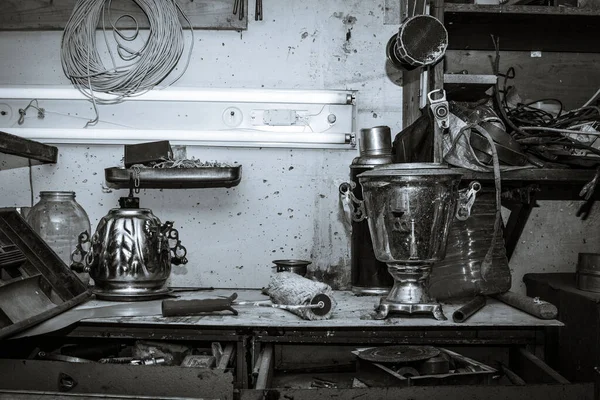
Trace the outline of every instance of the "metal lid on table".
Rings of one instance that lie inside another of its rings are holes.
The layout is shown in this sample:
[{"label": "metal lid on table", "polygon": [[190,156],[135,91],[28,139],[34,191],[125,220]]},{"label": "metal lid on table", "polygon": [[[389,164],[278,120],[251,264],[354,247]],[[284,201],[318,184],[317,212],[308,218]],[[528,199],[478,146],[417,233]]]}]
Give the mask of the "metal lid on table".
[{"label": "metal lid on table", "polygon": [[393,177],[400,176],[404,177],[413,176],[436,176],[459,177],[463,174],[449,168],[445,165],[440,163],[397,163],[395,164],[389,164],[372,169],[357,176],[360,178]]}]

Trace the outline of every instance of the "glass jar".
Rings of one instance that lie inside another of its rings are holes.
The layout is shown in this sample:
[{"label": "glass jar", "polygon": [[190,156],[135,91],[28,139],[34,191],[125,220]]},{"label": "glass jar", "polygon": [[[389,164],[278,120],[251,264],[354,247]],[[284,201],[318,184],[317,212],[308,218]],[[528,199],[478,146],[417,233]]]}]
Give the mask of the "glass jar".
[{"label": "glass jar", "polygon": [[[27,222],[65,263],[69,266],[71,265],[71,255],[76,248],[78,241],[78,237],[83,231],[91,232],[91,228],[89,218],[86,212],[75,200],[75,192],[65,191],[42,191],[40,194],[40,201],[32,207],[27,216]],[[88,272],[76,273],[81,281],[87,285],[90,279]]]}]

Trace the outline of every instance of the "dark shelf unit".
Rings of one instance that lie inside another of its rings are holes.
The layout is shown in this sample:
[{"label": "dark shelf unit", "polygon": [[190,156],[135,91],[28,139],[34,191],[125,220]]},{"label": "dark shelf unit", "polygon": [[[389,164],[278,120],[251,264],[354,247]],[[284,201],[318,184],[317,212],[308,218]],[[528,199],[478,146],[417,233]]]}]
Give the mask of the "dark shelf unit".
[{"label": "dark shelf unit", "polygon": [[[449,36],[449,50],[494,50],[490,34],[499,37],[501,50],[593,53],[600,52],[600,11],[565,7],[542,6],[482,5],[445,3],[444,20]],[[576,37],[577,41],[569,39]]]}]

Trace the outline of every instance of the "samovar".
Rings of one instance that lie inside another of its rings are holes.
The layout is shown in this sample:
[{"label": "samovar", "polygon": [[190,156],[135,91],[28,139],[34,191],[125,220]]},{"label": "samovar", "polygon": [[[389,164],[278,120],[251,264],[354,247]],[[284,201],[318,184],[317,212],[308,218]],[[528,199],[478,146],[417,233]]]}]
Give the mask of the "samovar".
[{"label": "samovar", "polygon": [[147,300],[164,296],[170,292],[165,285],[171,273],[171,264],[177,265],[187,263],[186,250],[181,244],[177,230],[173,228],[173,222],[168,221],[164,224],[148,209],[139,207],[139,199],[131,195],[120,199],[120,208],[111,209],[99,222],[95,232],[91,237],[87,231],[80,234],[77,249],[73,254],[71,268],[77,271],[89,271],[91,277],[94,281],[93,291],[99,299],[126,301]]},{"label": "samovar", "polygon": [[450,224],[455,215],[462,219],[467,218],[476,193],[480,187],[478,183],[472,183],[469,191],[459,197],[459,183],[462,175],[440,164],[429,163],[389,164],[358,175],[363,192],[364,203],[375,254],[378,260],[386,263],[389,272],[394,280],[394,284],[387,297],[381,299],[376,315],[376,319],[385,319],[389,313],[399,312],[411,314],[416,313],[431,313],[437,320],[446,320],[441,305],[429,296],[427,288],[432,265],[444,258]]}]

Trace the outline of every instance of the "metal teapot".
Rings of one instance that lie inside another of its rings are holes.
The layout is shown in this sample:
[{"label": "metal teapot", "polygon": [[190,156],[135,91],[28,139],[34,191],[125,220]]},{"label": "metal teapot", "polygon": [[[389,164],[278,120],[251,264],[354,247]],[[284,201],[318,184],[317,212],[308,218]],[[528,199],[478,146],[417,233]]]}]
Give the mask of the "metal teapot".
[{"label": "metal teapot", "polygon": [[84,232],[79,235],[79,243],[71,257],[72,263],[71,268],[76,271],[88,271],[95,283],[94,292],[98,298],[110,300],[133,301],[161,297],[170,291],[164,286],[171,273],[171,264],[179,265],[187,263],[186,250],[181,244],[178,231],[173,228],[173,222],[168,221],[163,224],[149,209],[139,208],[139,198],[130,195],[129,197],[122,197],[119,201],[121,208],[113,209],[101,219],[94,234],[91,238],[88,232]]}]

